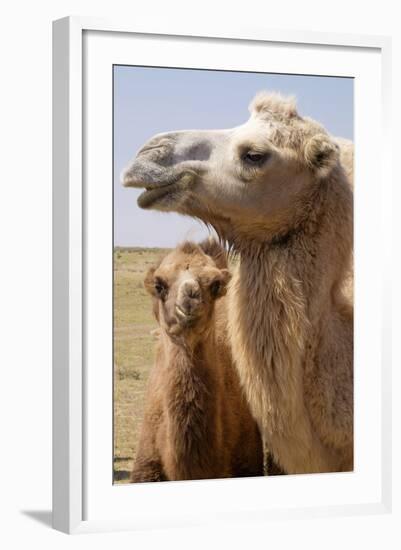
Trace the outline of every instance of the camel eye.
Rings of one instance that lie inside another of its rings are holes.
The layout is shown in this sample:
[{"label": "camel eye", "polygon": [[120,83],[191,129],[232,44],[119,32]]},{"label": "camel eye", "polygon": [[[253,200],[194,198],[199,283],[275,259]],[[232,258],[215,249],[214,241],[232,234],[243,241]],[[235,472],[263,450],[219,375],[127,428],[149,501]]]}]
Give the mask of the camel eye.
[{"label": "camel eye", "polygon": [[163,281],[160,279],[156,279],[154,285],[154,286],[156,293],[159,297],[163,297],[166,295],[168,288],[167,284]]},{"label": "camel eye", "polygon": [[217,281],[212,282],[210,286],[210,291],[212,296],[215,297],[219,294],[220,289],[221,285],[221,282],[217,280]]},{"label": "camel eye", "polygon": [[264,153],[253,151],[247,151],[242,157],[243,162],[244,162],[249,165],[256,166],[258,166],[264,163],[267,159],[269,155],[268,153]]}]

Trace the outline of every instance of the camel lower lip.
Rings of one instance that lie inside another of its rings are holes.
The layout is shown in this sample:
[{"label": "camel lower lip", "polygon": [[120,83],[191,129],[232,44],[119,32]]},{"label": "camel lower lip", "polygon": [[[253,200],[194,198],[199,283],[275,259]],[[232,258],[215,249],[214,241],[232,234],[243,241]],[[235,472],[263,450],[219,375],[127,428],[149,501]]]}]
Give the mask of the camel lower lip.
[{"label": "camel lower lip", "polygon": [[172,189],[172,184],[170,185],[165,185],[160,187],[150,188],[146,188],[139,196],[137,200],[138,206],[142,208],[148,208],[154,204],[158,200],[170,193]]},{"label": "camel lower lip", "polygon": [[189,314],[182,309],[178,306],[176,306],[176,314],[179,319],[179,323],[183,324],[188,328],[192,326],[196,322],[197,318],[197,316],[193,314]]},{"label": "camel lower lip", "polygon": [[183,310],[180,306],[176,305],[176,312],[179,316],[179,317],[188,319],[192,319],[194,316],[190,314]]}]

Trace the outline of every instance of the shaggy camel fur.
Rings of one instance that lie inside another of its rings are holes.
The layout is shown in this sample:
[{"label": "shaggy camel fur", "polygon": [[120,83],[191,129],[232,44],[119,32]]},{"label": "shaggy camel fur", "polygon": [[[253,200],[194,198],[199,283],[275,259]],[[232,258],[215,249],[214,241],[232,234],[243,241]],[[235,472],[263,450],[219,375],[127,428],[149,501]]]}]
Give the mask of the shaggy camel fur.
[{"label": "shaggy camel fur", "polygon": [[263,458],[262,441],[258,427],[251,415],[234,367],[221,353],[222,347],[217,341],[214,317],[215,302],[226,293],[226,285],[230,277],[224,251],[215,241],[206,241],[200,245],[185,243],[166,256],[157,268],[152,268],[147,275],[144,285],[153,297],[154,312],[160,326],[160,340],[156,363],[149,380],[146,408],[138,452],[131,478],[134,482],[199,479],[263,475]]},{"label": "shaggy camel fur", "polygon": [[141,207],[181,213],[197,217],[214,227],[221,238],[227,241],[240,256],[240,262],[229,288],[228,326],[233,357],[254,416],[257,420],[266,443],[281,467],[289,474],[353,470],[353,307],[343,292],[351,271],[353,233],[353,196],[349,178],[353,147],[347,142],[333,139],[319,123],[298,114],[294,100],[275,94],[260,93],[253,102],[249,122],[230,130],[177,132],[158,135],[145,145],[122,176],[126,186],[147,188],[137,200]]}]

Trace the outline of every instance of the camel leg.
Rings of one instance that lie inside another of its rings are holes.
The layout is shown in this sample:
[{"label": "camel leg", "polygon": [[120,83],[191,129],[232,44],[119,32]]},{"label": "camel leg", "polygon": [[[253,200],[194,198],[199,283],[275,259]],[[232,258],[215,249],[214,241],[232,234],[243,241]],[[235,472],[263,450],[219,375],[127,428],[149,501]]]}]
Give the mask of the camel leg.
[{"label": "camel leg", "polygon": [[264,476],[264,459],[263,446],[259,430],[255,426],[253,437],[248,428],[239,441],[233,453],[234,459],[232,466],[232,477],[249,477]]},{"label": "camel leg", "polygon": [[147,458],[138,456],[134,464],[130,479],[132,483],[145,482],[149,482],[166,481],[167,479],[165,475],[161,464],[159,460],[152,458]]},{"label": "camel leg", "polygon": [[330,449],[324,446],[312,429],[307,419],[300,417],[298,425],[294,426],[294,431],[292,435],[281,436],[276,434],[269,434],[270,438],[268,440],[269,448],[272,452],[274,457],[280,457],[280,465],[288,473],[294,474],[311,473],[323,473],[339,471],[338,456]]},{"label": "camel leg", "polygon": [[275,460],[272,454],[267,451],[266,451],[264,468],[265,472],[265,474],[269,476],[286,475],[286,473],[279,465]]}]

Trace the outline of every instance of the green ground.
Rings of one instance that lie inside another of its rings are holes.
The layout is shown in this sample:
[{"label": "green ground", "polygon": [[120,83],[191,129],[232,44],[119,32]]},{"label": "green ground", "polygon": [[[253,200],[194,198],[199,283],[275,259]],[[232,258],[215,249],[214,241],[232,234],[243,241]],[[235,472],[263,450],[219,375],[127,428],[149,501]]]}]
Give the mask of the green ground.
[{"label": "green ground", "polygon": [[118,248],[114,249],[114,482],[119,483],[128,482],[136,452],[138,439],[143,416],[145,391],[149,372],[154,360],[155,339],[150,332],[157,327],[152,314],[150,297],[144,289],[143,281],[148,268],[167,252],[167,250],[142,248]]}]

